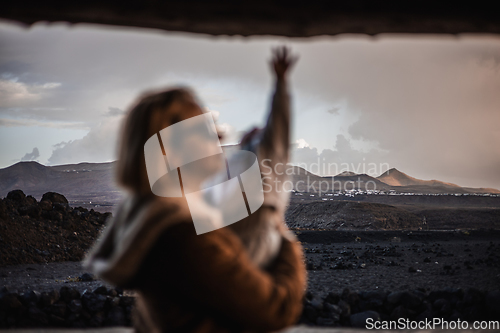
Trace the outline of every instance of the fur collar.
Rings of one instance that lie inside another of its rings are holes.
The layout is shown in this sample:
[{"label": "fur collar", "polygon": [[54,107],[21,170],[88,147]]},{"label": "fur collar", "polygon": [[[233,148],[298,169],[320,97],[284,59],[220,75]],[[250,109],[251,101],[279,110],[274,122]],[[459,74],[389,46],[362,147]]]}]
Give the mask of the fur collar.
[{"label": "fur collar", "polygon": [[202,214],[208,223],[217,225],[220,221],[220,216],[214,211],[204,210],[201,206],[206,206],[205,202],[200,202],[200,212],[190,212],[185,198],[163,198],[154,196],[146,197],[128,196],[117,208],[112,219],[108,223],[106,228],[93,248],[84,261],[84,267],[99,277],[115,285],[124,286],[133,279],[143,260],[162,232],[169,227],[178,223],[192,223],[192,214]]}]

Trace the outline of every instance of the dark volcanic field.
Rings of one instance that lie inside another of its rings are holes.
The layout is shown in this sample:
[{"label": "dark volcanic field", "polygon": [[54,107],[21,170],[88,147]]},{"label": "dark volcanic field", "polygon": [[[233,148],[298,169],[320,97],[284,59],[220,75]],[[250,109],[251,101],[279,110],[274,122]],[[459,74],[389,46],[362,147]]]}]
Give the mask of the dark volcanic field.
[{"label": "dark volcanic field", "polygon": [[[417,205],[428,198],[398,197],[399,205],[394,206],[371,201],[390,200],[389,196],[365,197],[362,201],[344,200],[323,201],[323,197],[306,195],[292,196],[290,206],[287,212],[287,223],[297,234],[304,247],[309,271],[309,288],[316,293],[323,295],[329,291],[340,291],[346,287],[362,290],[380,289],[384,290],[462,288],[475,286],[487,290],[497,289],[500,284],[500,231],[492,229],[500,222],[500,209],[479,207],[497,205],[500,198],[461,197],[435,198],[450,206],[438,208]],[[66,282],[80,289],[88,287],[83,283],[74,282],[75,278],[84,273],[78,263],[93,243],[109,215],[82,208],[71,208],[64,197],[57,194],[47,195],[39,203],[34,197],[27,197],[21,192],[12,192],[9,198],[2,199],[0,203],[0,255],[0,285],[6,285],[20,291],[35,289],[46,290]],[[473,231],[475,223],[468,223],[469,228],[456,229],[463,223],[455,223],[462,214],[460,210],[468,210],[470,215],[485,210],[489,213],[479,225],[484,228]],[[442,218],[441,223],[428,223],[433,231],[417,231],[422,226],[421,211],[429,213],[425,216],[429,222],[439,219],[431,213],[442,210],[451,216]],[[462,208],[450,207],[463,204]]]},{"label": "dark volcanic field", "polygon": [[500,285],[500,230],[458,232],[450,231],[296,231],[306,253],[309,277],[309,289],[319,296],[324,296],[331,291],[339,293],[346,287],[359,291],[366,290],[401,291],[419,289],[423,291],[440,290],[448,288],[477,288],[485,290],[497,290]]},{"label": "dark volcanic field", "polygon": [[[339,293],[346,287],[356,290],[381,290],[388,291],[421,289],[427,291],[451,288],[478,288],[484,290],[496,290],[500,284],[500,231],[493,230],[487,231],[452,232],[440,231],[322,231],[294,230],[304,247],[309,277],[309,290],[317,296],[324,296],[331,291]],[[57,289],[64,285],[74,287],[82,291],[88,288],[94,288],[103,282],[98,281],[86,282],[75,281],[85,272],[78,262],[67,261],[41,264],[8,265],[0,268],[0,286],[6,286],[20,292],[32,289],[42,291]]]},{"label": "dark volcanic field", "polygon": [[[403,196],[381,195],[357,195],[353,197],[320,195],[314,193],[291,193],[290,204],[285,216],[287,224],[293,228],[299,228],[341,230],[417,230],[421,227],[425,230],[484,229],[500,229],[500,197],[464,196],[455,196],[451,195],[441,196],[419,195]],[[425,219],[426,225],[422,224]]]},{"label": "dark volcanic field", "polygon": [[[300,323],[328,326],[360,326],[366,316],[375,313],[384,319],[405,318],[418,319],[438,317],[471,320],[489,320],[500,317],[500,214],[500,209],[496,208],[500,198],[485,198],[486,207],[481,207],[481,198],[444,198],[448,206],[442,207],[422,205],[421,198],[401,198],[397,205],[389,205],[375,201],[390,198],[371,198],[358,201],[337,199],[325,201],[320,196],[293,197],[285,220],[303,245],[308,273],[308,291]],[[47,193],[40,201],[15,190],[0,202],[0,287],[7,287],[0,290],[0,327],[47,326],[91,327],[106,325],[122,325],[130,323],[130,311],[133,292],[127,291],[117,298],[116,291],[99,287],[107,284],[86,274],[79,262],[105,226],[105,221],[110,215],[96,211],[98,207],[72,207],[64,197],[56,193]],[[68,291],[67,287],[79,294],[85,309],[80,313],[60,312],[79,300],[61,300]],[[26,297],[37,297],[32,291],[42,292],[38,310],[20,304],[27,301]],[[111,309],[102,312],[92,305],[99,299]],[[26,325],[24,311],[32,311],[33,318]],[[16,314],[18,319],[9,320],[5,313]],[[421,223],[424,216],[428,222],[426,226]]]}]

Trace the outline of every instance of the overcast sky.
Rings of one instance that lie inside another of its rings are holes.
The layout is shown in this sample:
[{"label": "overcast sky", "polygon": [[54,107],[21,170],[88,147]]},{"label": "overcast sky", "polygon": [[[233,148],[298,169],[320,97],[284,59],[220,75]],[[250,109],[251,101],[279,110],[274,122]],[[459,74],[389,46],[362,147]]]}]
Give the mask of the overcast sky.
[{"label": "overcast sky", "polygon": [[392,166],[416,178],[441,180],[465,186],[500,188],[500,38],[495,36],[433,36],[385,35],[374,38],[358,35],[309,39],[259,38],[216,38],[203,35],[171,33],[145,29],[111,28],[90,25],[38,24],[29,29],[5,22],[0,22],[0,167],[5,167],[22,160],[35,160],[47,165],[114,160],[117,133],[124,113],[140,93],[146,90],[174,85],[185,85],[193,87],[206,108],[219,112],[219,123],[229,128],[229,141],[235,140],[240,132],[263,123],[272,89],[272,82],[268,64],[271,47],[286,43],[301,57],[291,77],[293,105],[293,141],[297,143],[293,161],[335,163],[337,168],[318,171],[326,175],[344,171],[347,162],[352,171],[377,175]]}]

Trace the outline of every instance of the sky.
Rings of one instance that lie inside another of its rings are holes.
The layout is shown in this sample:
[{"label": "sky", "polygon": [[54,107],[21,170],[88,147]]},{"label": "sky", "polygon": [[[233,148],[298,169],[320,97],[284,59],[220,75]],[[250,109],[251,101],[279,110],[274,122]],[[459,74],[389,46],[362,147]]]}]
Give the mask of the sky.
[{"label": "sky", "polygon": [[218,115],[218,123],[227,129],[226,143],[236,142],[243,131],[264,123],[273,90],[273,80],[269,65],[272,47],[289,45],[300,58],[291,74],[293,160],[322,175],[333,175],[347,170],[376,176],[393,167],[416,178],[441,180],[463,186],[500,188],[500,37],[489,35],[379,35],[375,37],[352,35],[298,39],[271,37],[215,37],[198,34],[174,33],[150,29],[108,27],[96,25],[78,25],[38,23],[29,28],[0,20],[0,169],[18,162],[33,160],[46,165],[116,160],[116,140],[124,115],[142,92],[181,85],[192,87],[204,106]]}]

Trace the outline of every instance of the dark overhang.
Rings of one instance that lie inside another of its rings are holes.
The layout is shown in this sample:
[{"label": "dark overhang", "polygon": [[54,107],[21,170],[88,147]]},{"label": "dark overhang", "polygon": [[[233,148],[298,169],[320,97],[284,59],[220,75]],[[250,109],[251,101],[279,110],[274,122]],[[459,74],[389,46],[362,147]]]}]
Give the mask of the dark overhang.
[{"label": "dark overhang", "polygon": [[322,35],[334,35],[344,33],[359,33],[371,35],[383,33],[443,33],[448,34],[471,33],[500,33],[500,14],[498,1],[477,1],[466,4],[436,1],[330,1],[313,0],[295,1],[259,0],[247,1],[153,0],[137,1],[96,0],[84,1],[54,1],[12,0],[0,6],[0,17],[24,23],[29,25],[39,21],[64,21],[72,23],[93,23],[122,26],[154,28],[172,31],[180,31],[218,35],[271,35],[295,37],[308,37]]}]

